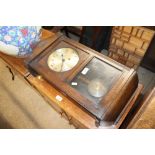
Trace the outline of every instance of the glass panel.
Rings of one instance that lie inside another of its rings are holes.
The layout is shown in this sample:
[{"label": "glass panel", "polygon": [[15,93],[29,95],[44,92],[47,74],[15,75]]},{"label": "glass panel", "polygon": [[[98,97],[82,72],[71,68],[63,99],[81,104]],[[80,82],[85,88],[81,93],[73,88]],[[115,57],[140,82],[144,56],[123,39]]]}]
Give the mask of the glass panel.
[{"label": "glass panel", "polygon": [[70,85],[79,92],[85,97],[91,101],[97,106],[98,106],[100,102],[105,95],[111,88],[120,76],[122,73],[123,72],[119,70],[100,60],[96,58],[93,58],[83,69],[82,71],[78,73],[76,77],[70,82]]}]

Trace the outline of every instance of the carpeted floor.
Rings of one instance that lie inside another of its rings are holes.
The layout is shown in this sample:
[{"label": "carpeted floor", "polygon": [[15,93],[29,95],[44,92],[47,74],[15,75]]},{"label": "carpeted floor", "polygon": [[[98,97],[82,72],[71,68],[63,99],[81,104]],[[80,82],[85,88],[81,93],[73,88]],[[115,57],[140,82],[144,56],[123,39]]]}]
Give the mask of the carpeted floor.
[{"label": "carpeted floor", "polygon": [[46,102],[44,100],[36,91],[29,86],[22,80],[16,76],[14,81],[11,80],[11,75],[8,71],[8,70],[5,66],[4,62],[0,59],[0,128],[74,128],[73,126],[69,125],[68,121],[63,118]]}]

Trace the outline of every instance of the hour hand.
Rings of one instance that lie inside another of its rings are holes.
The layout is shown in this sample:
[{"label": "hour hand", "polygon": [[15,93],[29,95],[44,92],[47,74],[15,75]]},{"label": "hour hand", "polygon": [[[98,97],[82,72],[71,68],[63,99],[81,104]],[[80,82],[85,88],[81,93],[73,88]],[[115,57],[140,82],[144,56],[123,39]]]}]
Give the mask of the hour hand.
[{"label": "hour hand", "polygon": [[61,67],[60,71],[62,71],[64,61],[65,61],[63,54],[61,55],[62,59]]}]

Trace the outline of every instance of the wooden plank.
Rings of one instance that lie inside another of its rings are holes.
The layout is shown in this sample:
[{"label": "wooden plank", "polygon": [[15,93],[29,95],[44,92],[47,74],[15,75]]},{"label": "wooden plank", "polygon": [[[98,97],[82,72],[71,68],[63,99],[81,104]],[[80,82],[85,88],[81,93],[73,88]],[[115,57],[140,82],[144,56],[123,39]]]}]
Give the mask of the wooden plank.
[{"label": "wooden plank", "polygon": [[[12,68],[18,72],[23,76],[27,75],[28,71],[24,64],[24,62],[25,58],[18,58],[4,54],[0,52],[0,57]],[[50,37],[54,36],[55,34],[49,31],[43,29],[42,31],[42,35],[41,40],[43,40]]]},{"label": "wooden plank", "polygon": [[134,105],[136,101],[141,93],[143,88],[143,85],[141,84],[139,84],[138,87],[133,95],[130,99],[121,113],[117,119],[115,123],[116,123],[116,128],[119,128],[127,116]]},{"label": "wooden plank", "polygon": [[13,68],[17,71],[24,76],[28,71],[24,66],[23,62],[23,58],[21,59],[6,55],[2,53],[0,53],[0,56],[2,59],[3,60],[12,68]]},{"label": "wooden plank", "polygon": [[127,128],[138,129],[136,128],[141,129],[155,129],[155,114],[154,116],[155,110],[155,86],[154,89],[145,96],[142,102],[141,106],[138,110],[134,117],[129,124]]}]

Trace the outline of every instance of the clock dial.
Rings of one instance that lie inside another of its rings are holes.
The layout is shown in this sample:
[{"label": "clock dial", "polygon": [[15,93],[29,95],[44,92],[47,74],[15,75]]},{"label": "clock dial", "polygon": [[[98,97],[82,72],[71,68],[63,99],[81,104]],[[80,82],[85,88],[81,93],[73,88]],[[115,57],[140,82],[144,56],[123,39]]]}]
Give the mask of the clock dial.
[{"label": "clock dial", "polygon": [[79,59],[78,53],[73,49],[71,48],[61,48],[59,49],[58,49],[50,54],[48,58],[47,63],[50,69],[57,72],[63,72],[71,70],[74,66],[78,63]]}]

